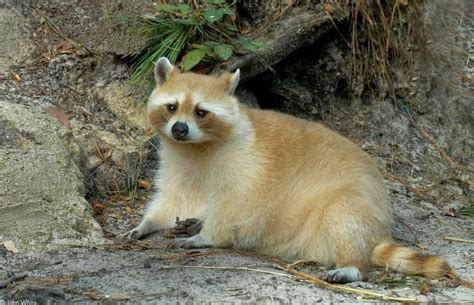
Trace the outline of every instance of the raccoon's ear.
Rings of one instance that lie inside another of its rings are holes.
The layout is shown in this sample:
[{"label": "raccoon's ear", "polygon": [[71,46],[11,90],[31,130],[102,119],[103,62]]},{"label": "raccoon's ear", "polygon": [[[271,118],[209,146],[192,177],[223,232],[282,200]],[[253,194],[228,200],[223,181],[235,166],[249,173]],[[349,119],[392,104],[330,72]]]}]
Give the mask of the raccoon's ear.
[{"label": "raccoon's ear", "polygon": [[229,95],[232,95],[237,87],[240,79],[240,69],[237,69],[234,73],[229,76],[228,77],[228,91]]},{"label": "raccoon's ear", "polygon": [[165,82],[169,77],[169,75],[173,72],[174,68],[174,67],[169,61],[166,57],[161,57],[156,63],[154,70],[155,79],[158,86],[159,86],[165,83]]}]

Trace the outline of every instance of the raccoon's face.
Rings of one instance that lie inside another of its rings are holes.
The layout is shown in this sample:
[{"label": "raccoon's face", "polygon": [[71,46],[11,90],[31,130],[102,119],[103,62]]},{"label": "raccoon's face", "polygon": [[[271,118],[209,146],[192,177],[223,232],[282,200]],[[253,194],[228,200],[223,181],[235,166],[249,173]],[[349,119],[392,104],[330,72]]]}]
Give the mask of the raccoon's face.
[{"label": "raccoon's face", "polygon": [[160,58],[155,67],[155,76],[157,84],[148,101],[148,117],[150,125],[159,135],[180,143],[200,143],[214,141],[221,142],[231,135],[239,113],[238,101],[232,95],[238,83],[239,77],[239,71],[218,77],[209,76],[192,73],[180,73],[176,68],[172,66],[166,58]]}]

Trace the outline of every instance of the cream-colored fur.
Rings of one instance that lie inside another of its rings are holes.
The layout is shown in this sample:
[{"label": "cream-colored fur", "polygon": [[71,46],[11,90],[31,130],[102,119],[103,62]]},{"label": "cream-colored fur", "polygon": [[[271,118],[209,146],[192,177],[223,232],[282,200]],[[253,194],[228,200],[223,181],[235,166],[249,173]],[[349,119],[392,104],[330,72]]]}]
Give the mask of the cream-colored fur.
[{"label": "cream-colored fur", "polygon": [[[129,237],[139,238],[156,230],[173,227],[176,218],[199,218],[203,220],[203,230],[194,237],[178,241],[178,245],[189,247],[209,246],[242,248],[288,259],[309,259],[340,268],[328,275],[327,279],[338,282],[360,280],[371,263],[372,250],[379,244],[392,242],[390,231],[392,216],[381,176],[374,161],[354,143],[322,125],[276,112],[247,108],[230,95],[238,82],[238,75],[225,75],[219,78],[188,73],[179,73],[166,62],[158,63],[159,84],[150,98],[149,116],[159,111],[157,107],[168,102],[161,97],[168,95],[186,97],[191,100],[197,95],[209,105],[226,112],[221,124],[232,124],[225,138],[196,144],[176,141],[171,138],[156,125],[162,118],[150,122],[162,139],[160,151],[161,165],[156,182],[159,192],[153,200],[141,225],[128,233]],[[199,125],[199,119],[193,118],[192,106],[190,111],[178,114]],[[177,100],[180,108],[185,101]],[[377,265],[386,264],[381,258]],[[219,120],[218,114],[211,120]]]}]

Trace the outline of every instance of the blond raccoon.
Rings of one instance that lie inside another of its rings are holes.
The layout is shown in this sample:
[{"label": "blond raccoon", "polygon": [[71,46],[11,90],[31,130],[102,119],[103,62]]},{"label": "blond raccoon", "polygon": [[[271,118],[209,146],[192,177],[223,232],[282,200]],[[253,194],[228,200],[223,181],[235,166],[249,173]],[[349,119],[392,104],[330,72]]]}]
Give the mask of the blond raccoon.
[{"label": "blond raccoon", "polygon": [[161,139],[160,155],[161,164],[156,181],[159,191],[154,197],[142,222],[138,227],[124,234],[130,238],[140,238],[158,230],[173,227],[176,217],[203,219],[202,231],[193,237],[177,240],[176,245],[184,247],[232,247],[251,250],[288,259],[304,259],[315,260],[335,268],[323,276],[327,281],[340,283],[363,280],[366,272],[372,266],[389,267],[406,273],[437,277],[454,272],[441,257],[425,255],[394,244],[391,235],[392,214],[381,177],[373,160],[354,143],[321,125],[276,112],[252,109],[240,104],[233,94],[239,80],[239,71],[218,77],[179,72],[166,58],[161,58],[155,67],[156,86],[148,101],[148,121]]}]

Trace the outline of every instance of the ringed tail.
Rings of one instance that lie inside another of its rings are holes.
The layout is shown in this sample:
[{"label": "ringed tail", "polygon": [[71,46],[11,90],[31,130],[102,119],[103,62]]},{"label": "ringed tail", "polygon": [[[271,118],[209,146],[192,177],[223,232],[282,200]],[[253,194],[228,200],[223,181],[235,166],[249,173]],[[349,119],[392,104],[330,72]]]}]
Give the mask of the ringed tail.
[{"label": "ringed tail", "polygon": [[457,272],[448,264],[446,260],[438,256],[423,254],[409,248],[391,243],[381,243],[372,249],[371,263],[377,267],[387,268],[409,275],[421,275],[430,278],[450,277],[455,280],[458,284],[469,288],[474,289],[474,283],[466,280],[461,279]]},{"label": "ringed tail", "polygon": [[459,278],[459,276],[444,259],[438,256],[423,254],[406,247],[390,243],[381,243],[372,250],[371,262],[374,266],[386,268],[386,267],[399,272],[410,275],[421,275],[430,278],[438,278],[446,276],[450,276],[455,278]]}]

